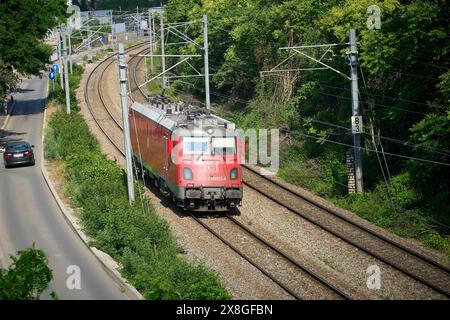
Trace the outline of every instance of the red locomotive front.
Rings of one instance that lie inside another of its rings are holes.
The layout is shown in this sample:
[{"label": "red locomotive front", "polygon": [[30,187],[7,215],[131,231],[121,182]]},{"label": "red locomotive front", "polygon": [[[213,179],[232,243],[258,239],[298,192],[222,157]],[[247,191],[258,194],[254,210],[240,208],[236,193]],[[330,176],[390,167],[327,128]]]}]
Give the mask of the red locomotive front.
[{"label": "red locomotive front", "polygon": [[179,207],[192,210],[229,210],[241,204],[243,194],[242,183],[241,160],[244,153],[244,144],[231,122],[214,115],[177,109],[176,105],[168,112],[152,106],[134,103],[130,113],[131,138],[134,162],[139,164],[136,169],[143,168],[145,175],[151,178],[164,194],[171,197]]}]

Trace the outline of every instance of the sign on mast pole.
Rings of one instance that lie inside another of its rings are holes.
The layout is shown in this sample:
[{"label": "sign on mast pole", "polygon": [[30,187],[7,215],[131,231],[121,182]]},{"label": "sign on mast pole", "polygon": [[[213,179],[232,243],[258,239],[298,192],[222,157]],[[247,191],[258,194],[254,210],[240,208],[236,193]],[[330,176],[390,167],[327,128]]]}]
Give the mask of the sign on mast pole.
[{"label": "sign on mast pole", "polygon": [[123,42],[118,44],[119,54],[118,56],[119,60],[119,75],[120,87],[121,103],[123,122],[124,143],[126,160],[127,178],[128,191],[129,201],[131,205],[135,200],[133,181],[132,154],[131,150],[130,129],[129,125],[127,85],[125,56],[124,51],[124,46]]}]

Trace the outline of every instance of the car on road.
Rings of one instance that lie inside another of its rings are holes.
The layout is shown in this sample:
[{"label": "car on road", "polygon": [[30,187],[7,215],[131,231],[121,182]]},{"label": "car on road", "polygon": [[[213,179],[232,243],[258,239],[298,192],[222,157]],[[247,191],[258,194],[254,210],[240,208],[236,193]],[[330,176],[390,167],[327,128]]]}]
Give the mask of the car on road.
[{"label": "car on road", "polygon": [[26,164],[31,165],[35,164],[34,152],[33,151],[34,145],[30,145],[27,141],[14,141],[12,142],[7,142],[4,146],[4,151],[3,155],[5,168],[11,167],[12,166]]}]

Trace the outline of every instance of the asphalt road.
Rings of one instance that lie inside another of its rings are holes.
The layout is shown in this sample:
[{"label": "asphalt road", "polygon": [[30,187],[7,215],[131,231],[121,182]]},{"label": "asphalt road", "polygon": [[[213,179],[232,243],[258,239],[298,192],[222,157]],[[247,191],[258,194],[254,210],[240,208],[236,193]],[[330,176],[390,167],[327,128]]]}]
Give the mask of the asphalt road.
[{"label": "asphalt road", "polygon": [[[136,298],[133,294],[127,291],[109,275],[102,265],[69,226],[52,195],[40,171],[41,136],[47,79],[33,78],[22,82],[21,88],[15,96],[16,102],[14,112],[4,132],[0,132],[3,140],[23,139],[35,145],[36,166],[30,167],[20,167],[5,169],[0,159],[0,264],[4,267],[10,263],[9,255],[14,254],[19,250],[30,247],[34,241],[37,248],[44,250],[48,257],[50,267],[53,271],[53,279],[48,290],[40,297],[47,300],[51,291],[55,292],[59,299],[132,299]],[[66,283],[71,274],[66,273],[71,265],[79,266],[81,289],[69,289]]]}]

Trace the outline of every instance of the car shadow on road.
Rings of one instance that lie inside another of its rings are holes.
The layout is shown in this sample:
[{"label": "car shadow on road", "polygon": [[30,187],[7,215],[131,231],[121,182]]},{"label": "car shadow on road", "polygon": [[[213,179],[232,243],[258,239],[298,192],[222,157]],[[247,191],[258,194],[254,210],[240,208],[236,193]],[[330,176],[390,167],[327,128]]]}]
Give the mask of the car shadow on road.
[{"label": "car shadow on road", "polygon": [[36,90],[34,89],[27,89],[17,88],[15,91],[15,92],[19,93],[32,92]]},{"label": "car shadow on road", "polygon": [[3,143],[9,141],[18,141],[22,139],[18,139],[12,138],[8,139],[8,137],[13,136],[18,136],[25,135],[28,133],[26,132],[20,132],[8,130],[0,130],[0,143]]},{"label": "car shadow on road", "polygon": [[12,112],[12,116],[27,115],[38,114],[43,113],[46,103],[46,99],[44,98],[39,98],[41,99],[18,100],[17,99],[16,104]]}]

